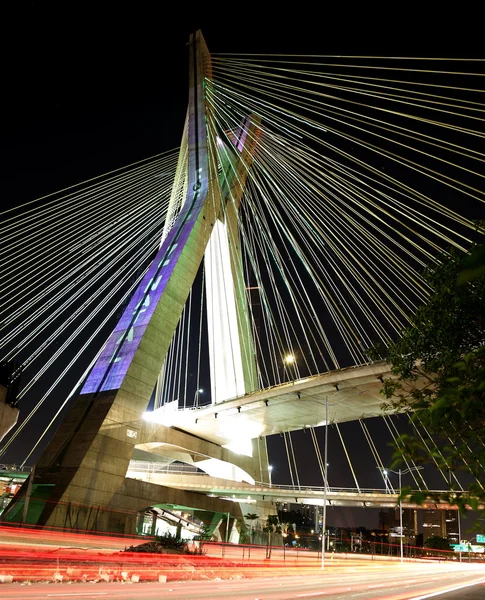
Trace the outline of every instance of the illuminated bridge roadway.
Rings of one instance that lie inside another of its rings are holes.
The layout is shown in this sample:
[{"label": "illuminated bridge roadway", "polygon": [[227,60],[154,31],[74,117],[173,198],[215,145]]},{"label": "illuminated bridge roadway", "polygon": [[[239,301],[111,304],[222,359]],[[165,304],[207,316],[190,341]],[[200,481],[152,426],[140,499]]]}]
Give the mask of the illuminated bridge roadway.
[{"label": "illuminated bridge roadway", "polygon": [[[383,360],[372,363],[333,371],[286,383],[214,404],[192,409],[178,409],[178,402],[173,402],[144,416],[147,421],[178,429],[208,441],[231,449],[255,438],[312,427],[379,416],[383,414],[382,406],[384,399],[381,393],[383,379],[393,377],[390,365]],[[324,487],[297,487],[244,482],[218,477],[219,473],[206,474],[202,473],[169,471],[157,471],[157,463],[132,460],[127,474],[129,478],[140,479],[172,488],[192,491],[244,503],[264,499],[276,502],[292,502],[319,505],[324,503]],[[328,506],[353,506],[383,508],[398,506],[398,494],[392,489],[384,490],[328,487],[326,497]],[[157,441],[150,436],[150,442],[137,444],[137,449],[164,456],[201,466],[201,462],[193,462],[187,450]],[[448,508],[446,504],[421,506],[421,508]],[[403,501],[403,507],[419,507]]]},{"label": "illuminated bridge roadway", "polygon": [[[141,479],[172,488],[193,491],[237,502],[251,503],[262,499],[285,503],[297,503],[315,505],[323,505],[325,497],[324,487],[272,485],[257,482],[253,485],[245,482],[236,482],[209,476],[204,474],[183,474],[154,472],[147,475],[146,470],[139,470],[133,465],[126,476],[136,479]],[[328,487],[326,495],[327,506],[365,507],[370,508],[395,508],[398,504],[399,494],[383,490],[376,490],[360,488],[336,488]],[[415,505],[403,500],[402,508],[436,508],[445,509],[450,508],[445,504],[429,504]]]},{"label": "illuminated bridge roadway", "polygon": [[[144,415],[146,420],[169,427],[173,427],[222,446],[226,446],[243,441],[306,428],[322,426],[326,423],[339,423],[383,415],[384,398],[381,393],[383,379],[393,377],[390,365],[384,361],[378,361],[373,363],[340,369],[282,384],[214,404],[188,409],[178,409],[178,402],[173,402]],[[153,444],[149,447],[140,449],[153,450]]]}]

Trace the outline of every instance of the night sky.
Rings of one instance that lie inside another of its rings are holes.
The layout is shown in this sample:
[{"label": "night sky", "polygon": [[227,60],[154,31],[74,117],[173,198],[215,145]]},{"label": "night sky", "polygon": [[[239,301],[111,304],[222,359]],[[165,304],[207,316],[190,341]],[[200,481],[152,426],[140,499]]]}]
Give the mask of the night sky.
[{"label": "night sky", "polygon": [[103,11],[94,3],[25,2],[4,16],[2,38],[4,48],[2,81],[3,121],[1,141],[2,161],[3,206],[25,202],[82,180],[178,146],[187,105],[188,61],[186,45],[191,32],[201,29],[211,52],[309,53],[354,55],[480,57],[483,53],[481,37],[473,36],[473,16],[441,15],[417,16],[407,13],[384,14],[324,7],[325,14],[283,14],[254,14],[241,8],[219,11],[153,3],[128,3],[121,9],[117,3],[104,3]]},{"label": "night sky", "polygon": [[[173,6],[165,3],[111,3],[103,3],[103,13],[99,8],[100,3],[55,3],[25,2],[3,19],[2,130],[1,142],[2,162],[2,207],[18,205],[84,180],[179,146],[187,105],[188,61],[186,45],[191,32],[201,29],[211,52],[315,53],[370,55],[483,57],[482,38],[471,29],[474,16],[403,14],[399,6],[391,5],[388,14],[354,13],[348,5],[329,12],[328,5],[321,5],[321,13],[283,14],[283,4],[279,5],[276,15],[262,14],[241,4],[233,9],[209,13],[188,5]],[[273,482],[289,483],[285,466],[274,465]],[[332,475],[333,461],[330,457],[330,485],[345,485],[345,476]],[[311,460],[306,475],[308,484],[321,485],[317,471],[312,475]],[[354,520],[354,525],[366,524],[363,512],[346,518]],[[312,453],[310,441],[300,445]],[[382,485],[376,472],[375,486]],[[301,431],[295,442],[306,435]]]}]

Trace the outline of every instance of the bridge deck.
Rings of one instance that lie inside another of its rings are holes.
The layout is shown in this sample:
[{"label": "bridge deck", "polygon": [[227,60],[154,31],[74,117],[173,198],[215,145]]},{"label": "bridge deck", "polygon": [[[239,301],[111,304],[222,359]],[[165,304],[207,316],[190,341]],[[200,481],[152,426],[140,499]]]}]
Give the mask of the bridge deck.
[{"label": "bridge deck", "polygon": [[[212,497],[218,497],[239,502],[243,501],[251,503],[260,500],[270,500],[274,502],[307,504],[314,505],[323,505],[325,498],[324,487],[304,486],[296,487],[292,486],[263,484],[258,482],[254,485],[243,482],[236,482],[200,474],[147,473],[142,471],[130,470],[128,476],[135,479],[141,479],[167,487],[204,493]],[[398,504],[399,494],[383,490],[348,488],[327,488],[326,501],[328,506],[337,506],[379,508],[395,508]],[[402,507],[407,508],[438,508],[442,509],[453,508],[445,504],[429,504],[417,505],[403,500]]]},{"label": "bridge deck", "polygon": [[333,371],[280,385],[215,404],[195,409],[175,410],[169,405],[145,415],[147,419],[167,426],[174,426],[194,435],[224,446],[244,440],[312,427],[326,425],[326,400],[328,404],[328,423],[337,423],[378,416],[382,414],[382,405],[385,400],[380,392],[382,385],[381,378],[391,376],[390,365],[383,361],[375,363]]}]

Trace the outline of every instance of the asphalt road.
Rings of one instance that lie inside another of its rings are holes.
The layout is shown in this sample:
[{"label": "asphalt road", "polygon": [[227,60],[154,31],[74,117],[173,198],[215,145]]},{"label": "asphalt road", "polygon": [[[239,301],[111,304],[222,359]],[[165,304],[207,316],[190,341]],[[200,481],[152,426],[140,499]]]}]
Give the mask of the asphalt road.
[{"label": "asphalt road", "polygon": [[423,600],[427,598],[454,600],[485,600],[485,566],[464,567],[443,564],[438,565],[397,565],[381,569],[377,566],[357,568],[354,572],[335,573],[330,570],[318,575],[231,580],[197,581],[178,583],[59,583],[23,585],[14,583],[0,585],[0,600],[46,599],[51,598],[143,600],[147,599],[194,600],[218,599],[225,600],[340,600],[357,598],[361,600]]},{"label": "asphalt road", "polygon": [[[0,583],[0,599],[28,599],[67,598],[76,599],[91,598],[129,600],[162,599],[179,600],[217,599],[242,600],[342,600],[346,599],[371,600],[422,600],[429,598],[451,600],[485,600],[485,563],[440,562],[417,560],[400,563],[397,558],[353,554],[327,556],[323,572],[314,553],[284,551],[278,548],[273,550],[271,562],[272,572],[262,577],[247,577],[243,579],[235,568],[232,579],[175,582],[161,583],[140,582],[54,583]],[[96,550],[98,559],[131,544],[134,540],[60,533],[50,534],[43,532],[0,528],[0,549],[7,554],[13,548],[45,549],[82,548],[90,552]],[[222,546],[208,544],[208,555],[245,563],[252,572],[248,559],[248,550],[238,546]],[[252,548],[251,560],[261,561],[264,557],[265,548]]]}]

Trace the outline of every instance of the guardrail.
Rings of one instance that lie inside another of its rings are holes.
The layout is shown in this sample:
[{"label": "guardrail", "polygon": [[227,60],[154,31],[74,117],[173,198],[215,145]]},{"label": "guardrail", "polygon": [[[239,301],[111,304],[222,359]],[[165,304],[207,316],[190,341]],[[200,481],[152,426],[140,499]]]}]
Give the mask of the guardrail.
[{"label": "guardrail", "polygon": [[[190,465],[184,464],[157,466],[159,463],[152,463],[148,461],[131,461],[129,471],[149,474],[172,475],[187,475],[201,477],[214,478],[205,472]],[[296,486],[257,481],[252,484],[245,482],[241,482],[233,481],[235,487],[241,487],[247,489],[255,489],[259,487],[266,489],[272,488],[276,490],[296,492],[307,492],[311,494],[322,494],[326,491],[324,486],[316,486],[300,485]],[[386,494],[390,496],[399,496],[399,489],[381,488],[347,487],[329,487],[326,488],[327,493],[376,494]],[[433,493],[449,493],[449,490],[440,489],[442,490],[428,490]]]},{"label": "guardrail", "polygon": [[19,473],[29,473],[32,471],[32,467],[23,465],[20,466],[15,464],[2,463],[1,465],[0,463],[0,477],[2,472]]},{"label": "guardrail", "polygon": [[[271,489],[276,491],[297,492],[300,496],[303,492],[312,495],[323,495],[325,492],[325,486],[296,486],[257,481],[252,484],[247,482],[243,482],[224,480],[227,485],[233,484],[235,489],[237,488],[256,491],[260,488],[267,490]],[[178,476],[177,475],[204,477],[210,479],[223,479],[221,478],[215,478],[200,470],[196,471],[190,469],[190,465],[185,469],[174,468],[172,469],[166,467],[158,469],[156,468],[145,468],[140,465],[134,465],[129,468],[129,471],[150,474]],[[392,491],[388,488],[341,487],[329,487],[326,488],[326,492],[330,494],[372,494],[387,495],[391,497],[395,497],[399,496],[399,490]],[[429,490],[433,493],[450,493],[446,490]]]}]

